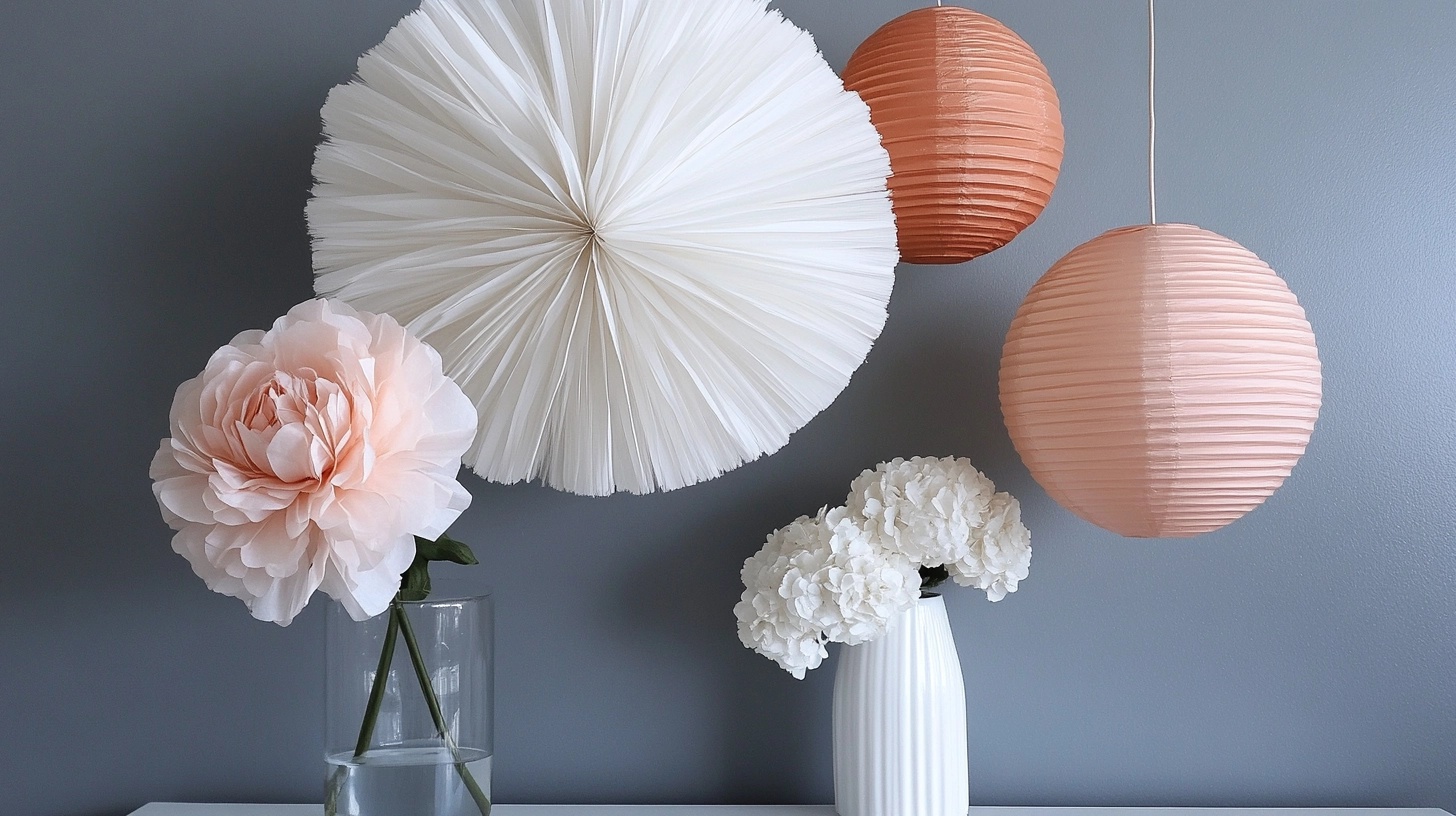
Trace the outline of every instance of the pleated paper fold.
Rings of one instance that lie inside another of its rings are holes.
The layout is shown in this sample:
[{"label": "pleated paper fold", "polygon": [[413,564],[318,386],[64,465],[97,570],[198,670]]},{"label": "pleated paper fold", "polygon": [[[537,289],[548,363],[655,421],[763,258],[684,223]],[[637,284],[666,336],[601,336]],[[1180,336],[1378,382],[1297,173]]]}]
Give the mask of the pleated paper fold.
[{"label": "pleated paper fold", "polygon": [[863,102],[843,88],[808,36],[759,0],[427,0],[360,61],[358,79],[333,90],[323,110],[326,140],[317,152],[314,197],[308,208],[319,292],[395,316],[441,352],[447,370],[478,407],[482,427],[466,462],[487,479],[508,483],[538,478],[557,488],[585,494],[676,488],[707,479],[778,448],[841,392],[883,326],[897,252],[886,182],[890,165]]}]

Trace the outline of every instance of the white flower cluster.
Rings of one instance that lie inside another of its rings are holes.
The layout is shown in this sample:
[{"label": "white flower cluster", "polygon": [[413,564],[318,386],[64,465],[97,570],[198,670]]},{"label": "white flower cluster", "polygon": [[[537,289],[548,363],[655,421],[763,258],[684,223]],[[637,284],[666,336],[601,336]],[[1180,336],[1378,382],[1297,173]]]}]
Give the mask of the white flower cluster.
[{"label": "white flower cluster", "polygon": [[821,510],[816,517],[803,516],[771,534],[762,550],[746,560],[741,573],[745,589],[735,609],[741,641],[800,679],[827,656],[825,644],[831,641],[855,646],[883,634],[899,612],[911,606],[921,593],[920,567],[945,567],[957,583],[982,589],[993,602],[1001,600],[1027,576],[1030,558],[1030,534],[1020,520],[1019,503],[1007,493],[996,493],[994,485],[965,459],[915,458],[884,463],[856,478],[846,506]]},{"label": "white flower cluster", "polygon": [[741,642],[773,660],[800,680],[808,669],[816,668],[827,654],[824,644],[829,640],[854,645],[881,635],[894,615],[911,604],[919,594],[920,578],[916,567],[907,557],[874,547],[866,530],[849,518],[844,507],[821,511],[816,518],[802,517],[771,534],[764,548],[745,562],[741,575],[746,588],[735,609]]},{"label": "white flower cluster", "polygon": [[917,458],[896,459],[861,474],[852,484],[847,507],[886,549],[902,552],[922,567],[944,566],[958,584],[984,590],[991,601],[1000,601],[1028,576],[1031,553],[1029,532],[1021,522],[1019,502],[1008,493],[996,493],[994,484],[965,458]]}]

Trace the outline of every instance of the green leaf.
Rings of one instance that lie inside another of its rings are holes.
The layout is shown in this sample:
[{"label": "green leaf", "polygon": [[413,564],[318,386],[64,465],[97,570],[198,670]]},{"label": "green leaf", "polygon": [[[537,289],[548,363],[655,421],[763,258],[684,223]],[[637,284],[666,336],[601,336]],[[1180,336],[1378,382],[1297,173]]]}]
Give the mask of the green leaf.
[{"label": "green leaf", "polygon": [[433,541],[416,536],[417,554],[415,559],[427,561],[448,561],[463,565],[475,565],[479,563],[470,548],[465,544],[451,538],[447,535],[441,535],[437,540]]},{"label": "green leaf", "polygon": [[463,565],[474,565],[479,563],[468,546],[445,535],[441,535],[437,540],[433,541],[417,536],[415,538],[417,552],[413,561],[407,570],[403,573],[399,597],[402,601],[422,601],[428,598],[431,589],[431,583],[429,573],[429,563],[435,561],[446,561]]},{"label": "green leaf", "polygon": [[399,581],[399,600],[423,600],[430,596],[430,561],[449,561],[455,564],[479,564],[469,547],[446,535],[432,541],[415,535],[415,561],[411,563]]},{"label": "green leaf", "polygon": [[427,598],[431,589],[431,584],[428,569],[429,561],[417,556],[403,575],[399,596],[402,601],[422,601]]}]

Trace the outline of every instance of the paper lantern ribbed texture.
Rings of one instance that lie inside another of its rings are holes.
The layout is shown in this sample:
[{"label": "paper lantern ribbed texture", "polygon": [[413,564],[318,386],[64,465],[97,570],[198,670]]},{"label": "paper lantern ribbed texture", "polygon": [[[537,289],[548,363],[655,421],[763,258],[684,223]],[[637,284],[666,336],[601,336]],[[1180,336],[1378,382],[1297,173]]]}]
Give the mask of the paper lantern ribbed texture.
[{"label": "paper lantern ribbed texture", "polygon": [[889,22],[859,46],[849,60],[843,76],[846,87],[862,95],[890,156],[893,172],[890,183],[902,261],[924,264],[960,263],[1004,246],[1040,215],[1052,193],[1063,157],[1064,137],[1057,96],[1045,68],[1031,48],[1010,29],[988,16],[963,8],[948,6],[918,9]]},{"label": "paper lantern ribbed texture", "polygon": [[1100,527],[1131,537],[1188,537],[1221,528],[1259,505],[1281,485],[1306,448],[1321,404],[1321,367],[1312,330],[1295,296],[1267,264],[1236,242],[1185,223],[1117,228],[1079,246],[1055,264],[1034,286],[1012,322],[1001,360],[1000,391],[1003,414],[1016,448],[1037,481],[1063,506]]}]

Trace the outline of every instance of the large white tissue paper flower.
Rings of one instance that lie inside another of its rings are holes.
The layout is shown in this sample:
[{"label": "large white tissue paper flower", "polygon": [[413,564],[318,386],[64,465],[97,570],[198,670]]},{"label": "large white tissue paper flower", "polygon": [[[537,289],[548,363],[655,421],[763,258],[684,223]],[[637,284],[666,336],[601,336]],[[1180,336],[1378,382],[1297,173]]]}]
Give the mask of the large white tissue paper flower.
[{"label": "large white tissue paper flower", "polygon": [[884,548],[903,553],[918,565],[929,567],[945,566],[957,583],[984,589],[992,602],[1002,600],[1028,573],[1031,550],[1029,533],[1021,522],[1019,502],[1007,493],[996,493],[994,484],[966,459],[917,457],[908,460],[896,459],[865,471],[853,482],[847,501],[848,511]]},{"label": "large white tissue paper flower", "polygon": [[710,478],[779,448],[842,391],[883,327],[898,251],[886,181],[891,166],[863,101],[845,89],[808,35],[756,0],[427,0],[359,61],[357,80],[333,89],[322,111],[326,139],[317,152],[309,214],[318,291],[397,318],[441,351],[446,369],[479,409],[480,432],[465,461],[487,479],[506,483],[539,478],[552,487],[589,495],[677,488]]},{"label": "large white tissue paper flower", "polygon": [[473,405],[442,371],[439,356],[389,316],[357,312],[346,304],[314,300],[296,306],[267,331],[245,331],[214,353],[201,374],[178,387],[171,410],[171,437],[163,440],[151,466],[153,489],[166,522],[177,531],[172,544],[212,590],[242,599],[255,617],[287,626],[318,588],[340,601],[356,621],[385,611],[415,553],[414,535],[437,539],[471,502],[456,477],[477,425]]}]

